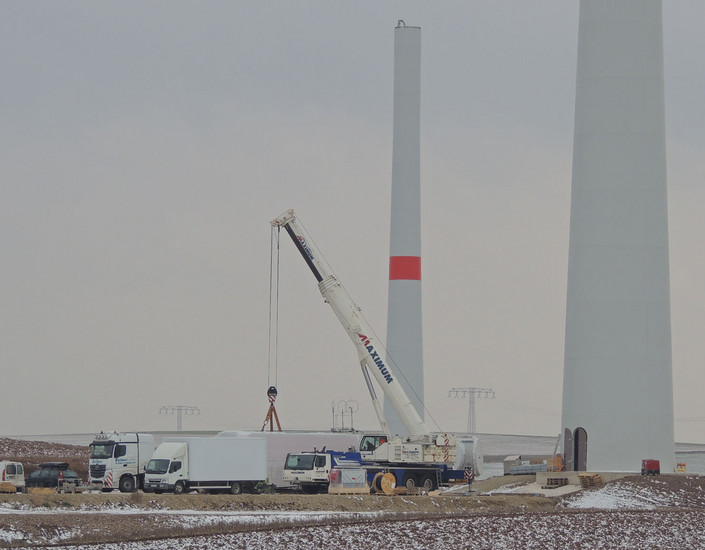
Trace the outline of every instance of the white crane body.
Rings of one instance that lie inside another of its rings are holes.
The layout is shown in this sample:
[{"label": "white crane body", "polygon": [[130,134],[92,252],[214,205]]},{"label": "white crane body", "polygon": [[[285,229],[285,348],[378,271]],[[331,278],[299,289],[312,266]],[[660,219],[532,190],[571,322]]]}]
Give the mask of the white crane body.
[{"label": "white crane body", "polygon": [[[374,343],[373,333],[355,303],[338,280],[331,274],[323,261],[317,255],[307,241],[302,227],[298,222],[293,210],[289,210],[271,222],[272,227],[285,229],[317,280],[321,295],[331,307],[356,348],[360,364],[384,435],[363,435],[359,448],[364,467],[369,473],[385,469],[395,474],[398,483],[402,483],[409,488],[418,482],[427,487],[437,487],[440,482],[462,478],[464,469],[471,467],[477,476],[481,459],[478,452],[477,439],[473,437],[461,437],[446,433],[433,434],[429,431],[398,380],[393,370],[385,361]],[[403,440],[399,437],[391,437],[382,409],[369,376],[370,371],[409,433]],[[429,471],[434,472],[433,481],[429,477]]]},{"label": "white crane body", "polygon": [[[430,438],[430,433],[391,369],[375,346],[371,329],[359,313],[360,309],[353,301],[337,279],[327,271],[326,266],[316,256],[304,237],[304,233],[295,216],[294,211],[290,210],[270,223],[274,227],[282,227],[287,231],[317,280],[319,289],[323,298],[331,307],[348,334],[356,348],[361,366],[372,374],[383,391],[385,396],[399,416],[412,439],[416,440]],[[373,392],[373,401],[383,431],[389,435],[387,425],[376,398]],[[375,392],[369,383],[367,388]]]}]

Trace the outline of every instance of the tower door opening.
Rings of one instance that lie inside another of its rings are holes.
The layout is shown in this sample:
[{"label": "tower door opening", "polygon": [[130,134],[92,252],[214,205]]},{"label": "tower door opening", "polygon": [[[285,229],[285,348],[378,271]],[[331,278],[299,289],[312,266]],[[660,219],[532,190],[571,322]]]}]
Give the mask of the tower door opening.
[{"label": "tower door opening", "polygon": [[587,471],[587,441],[588,439],[586,430],[581,427],[577,427],[573,433],[574,457],[574,471]]}]

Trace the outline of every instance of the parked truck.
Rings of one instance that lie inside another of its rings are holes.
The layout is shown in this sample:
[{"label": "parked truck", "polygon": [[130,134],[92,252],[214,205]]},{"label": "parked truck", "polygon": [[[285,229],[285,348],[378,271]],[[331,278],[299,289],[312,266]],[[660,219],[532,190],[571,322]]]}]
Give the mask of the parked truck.
[{"label": "parked truck", "polygon": [[[419,485],[429,490],[436,488],[439,484],[453,480],[463,480],[465,468],[472,468],[475,475],[479,475],[481,458],[478,449],[478,440],[473,437],[462,437],[446,433],[431,434],[400,383],[392,366],[385,361],[382,351],[376,345],[373,332],[356,304],[322,259],[322,256],[305,233],[292,209],[270,222],[275,231],[285,230],[314,276],[323,300],[328,303],[355,346],[362,370],[383,434],[364,436],[359,446],[362,464],[371,481],[378,472],[387,471],[394,474],[397,485],[404,485],[410,490]],[[409,435],[405,437],[390,434],[377,394],[372,383],[372,377],[397,413]]]},{"label": "parked truck", "polygon": [[314,494],[328,488],[330,479],[330,473],[333,468],[360,468],[362,464],[362,459],[359,452],[348,452],[328,451],[324,448],[319,451],[292,453],[287,455],[282,477],[284,481],[299,488],[305,493]]},{"label": "parked truck", "polygon": [[266,458],[266,440],[262,438],[185,437],[183,438],[167,438],[155,451],[147,466],[144,488],[145,492],[171,492],[179,494],[195,489],[210,492],[228,492],[232,494],[239,494],[243,492],[254,492],[260,484],[266,484],[267,477]]},{"label": "parked truck", "polygon": [[133,492],[143,487],[145,468],[155,449],[154,437],[150,434],[134,432],[127,432],[121,433],[115,432],[109,433],[99,432],[90,445],[89,472],[89,483],[107,492],[117,487],[122,492]]},{"label": "parked truck", "polygon": [[[403,486],[410,491],[419,488],[428,492],[442,485],[463,480],[465,469],[477,464],[472,448],[462,453],[472,457],[461,467],[463,459],[458,460],[454,454],[452,463],[445,463],[441,457],[434,458],[427,456],[424,461],[422,446],[408,443],[400,447],[402,451],[395,457],[388,457],[387,443],[383,443],[376,448],[377,458],[374,452],[365,452],[345,453],[323,449],[288,454],[282,476],[285,481],[307,493],[321,492],[328,487],[331,473],[334,469],[342,470],[348,468],[361,469],[365,471],[368,484],[372,487],[373,481],[378,473],[393,473],[396,486]],[[474,441],[466,442],[461,438],[454,441],[454,445],[473,445]],[[367,434],[362,437],[362,445],[370,438],[386,438]]]}]

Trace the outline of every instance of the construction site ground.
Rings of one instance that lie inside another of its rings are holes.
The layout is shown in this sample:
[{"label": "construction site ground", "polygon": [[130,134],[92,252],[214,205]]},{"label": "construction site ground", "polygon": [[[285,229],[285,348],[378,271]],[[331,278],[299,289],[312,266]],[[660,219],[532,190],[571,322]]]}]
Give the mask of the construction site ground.
[{"label": "construction site ground", "polygon": [[[500,548],[496,542],[513,524],[511,518],[533,517],[529,524],[523,522],[519,537],[527,536],[528,526],[541,524],[542,518],[551,518],[551,526],[567,521],[566,535],[575,538],[576,525],[588,524],[584,536],[591,537],[596,525],[605,523],[605,514],[610,514],[615,526],[636,521],[648,531],[643,540],[651,541],[655,534],[653,523],[667,517],[669,527],[688,533],[705,518],[705,477],[673,474],[659,476],[593,477],[594,485],[585,488],[573,483],[546,489],[546,479],[534,475],[502,476],[474,482],[470,492],[466,483],[426,495],[308,495],[293,493],[272,494],[214,495],[193,493],[180,495],[165,494],[84,492],[80,494],[35,493],[31,494],[0,494],[0,547],[38,547],[73,544],[78,549],[88,544],[131,543],[130,548],[152,548],[173,547],[174,538],[206,537],[210,542],[237,535],[242,547],[257,548],[252,538],[257,533],[268,533],[267,543],[293,528],[330,529],[325,536],[331,542],[351,525],[402,521],[419,523],[430,542],[435,524],[443,532],[443,522],[469,520],[460,527],[466,530],[487,524],[476,536],[493,533],[486,547]],[[73,454],[70,448],[62,447],[34,457],[22,456],[25,452],[37,453],[37,448],[20,449],[13,443],[16,455],[24,463],[61,459],[76,463],[76,471],[86,458],[83,448]],[[210,548],[223,546],[200,546],[189,543],[183,548]],[[501,548],[527,547],[522,541],[514,546],[508,543]],[[537,530],[532,540],[540,540],[542,533]],[[369,542],[359,545],[352,548],[369,547]],[[162,541],[159,546],[145,541]],[[670,548],[660,543],[653,547]]]}]

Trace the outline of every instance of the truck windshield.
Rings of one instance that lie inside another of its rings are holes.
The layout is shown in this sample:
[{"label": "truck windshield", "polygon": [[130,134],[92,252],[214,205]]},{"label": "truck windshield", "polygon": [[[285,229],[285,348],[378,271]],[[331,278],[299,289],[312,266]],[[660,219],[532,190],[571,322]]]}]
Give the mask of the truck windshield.
[{"label": "truck windshield", "polygon": [[90,459],[104,459],[111,458],[113,454],[114,443],[92,443],[91,448]]},{"label": "truck windshield", "polygon": [[170,461],[169,459],[152,459],[148,464],[146,469],[146,473],[151,474],[165,474],[168,469]]},{"label": "truck windshield", "polygon": [[285,469],[312,470],[314,462],[315,455],[310,454],[304,455],[288,454],[286,462]]}]

